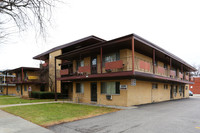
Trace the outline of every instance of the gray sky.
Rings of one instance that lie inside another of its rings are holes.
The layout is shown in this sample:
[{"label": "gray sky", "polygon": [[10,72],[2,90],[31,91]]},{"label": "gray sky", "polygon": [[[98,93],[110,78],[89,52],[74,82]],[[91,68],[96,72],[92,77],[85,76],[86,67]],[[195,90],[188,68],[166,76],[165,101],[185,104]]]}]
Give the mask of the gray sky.
[{"label": "gray sky", "polygon": [[9,43],[0,45],[0,53],[1,61],[0,70],[5,69],[10,69],[23,66],[29,66],[38,67],[40,62],[32,60],[32,57],[56,46],[64,44],[90,35],[94,35],[104,39],[109,40],[129,34],[134,33],[156,44],[181,58],[192,65],[195,64],[200,64],[200,53],[199,55],[200,47],[200,1],[198,0],[150,0],[100,0],[68,0],[63,4],[59,4],[53,11],[53,18],[51,27],[48,28],[49,34],[45,42],[38,39],[36,43],[34,32],[31,30],[24,32],[19,35],[15,34],[15,36],[10,37]]}]

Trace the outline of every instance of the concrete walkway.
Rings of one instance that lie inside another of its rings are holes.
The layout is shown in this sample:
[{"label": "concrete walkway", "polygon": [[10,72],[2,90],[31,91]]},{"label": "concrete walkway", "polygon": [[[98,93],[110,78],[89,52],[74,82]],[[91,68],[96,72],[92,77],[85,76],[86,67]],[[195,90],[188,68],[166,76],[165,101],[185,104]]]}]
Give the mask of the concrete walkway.
[{"label": "concrete walkway", "polygon": [[53,133],[53,132],[45,128],[39,126],[30,122],[19,117],[8,113],[1,110],[0,111],[0,133]]}]

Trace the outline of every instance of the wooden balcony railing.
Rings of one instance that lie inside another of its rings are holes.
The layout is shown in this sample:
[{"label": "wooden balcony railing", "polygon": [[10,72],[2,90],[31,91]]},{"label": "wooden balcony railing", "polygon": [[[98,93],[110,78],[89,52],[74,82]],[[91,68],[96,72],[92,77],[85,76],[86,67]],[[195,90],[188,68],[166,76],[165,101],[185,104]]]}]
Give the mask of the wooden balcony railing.
[{"label": "wooden balcony railing", "polygon": [[135,60],[134,65],[135,71],[139,71],[153,73],[153,67],[152,62],[147,61],[139,58],[135,57]]},{"label": "wooden balcony railing", "polygon": [[106,70],[111,69],[109,70],[116,69],[120,69],[124,67],[123,62],[122,60],[117,60],[119,61],[110,62],[106,62],[105,64],[105,68]]},{"label": "wooden balcony railing", "polygon": [[187,75],[185,75],[185,80],[189,80],[189,76]]},{"label": "wooden balcony railing", "polygon": [[69,75],[69,69],[62,69],[64,70],[60,70],[60,75]]},{"label": "wooden balcony railing", "polygon": [[90,73],[91,69],[90,66],[82,66],[84,67],[79,67],[78,70],[79,73]]},{"label": "wooden balcony railing", "polygon": [[170,70],[170,76],[174,78],[175,78],[176,74],[176,71],[172,70]]},{"label": "wooden balcony railing", "polygon": [[183,75],[180,71],[179,73],[179,78],[182,79],[183,79]]},{"label": "wooden balcony railing", "polygon": [[166,76],[168,76],[168,72],[169,70],[164,68],[164,67],[159,66],[155,66],[155,73],[159,75]]}]

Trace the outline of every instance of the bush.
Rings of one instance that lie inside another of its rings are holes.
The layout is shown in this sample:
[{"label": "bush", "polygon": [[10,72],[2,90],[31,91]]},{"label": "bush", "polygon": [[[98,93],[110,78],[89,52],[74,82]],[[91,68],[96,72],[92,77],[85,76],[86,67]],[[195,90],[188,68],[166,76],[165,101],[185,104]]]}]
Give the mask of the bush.
[{"label": "bush", "polygon": [[[31,94],[31,98],[44,99],[54,99],[55,97],[55,93],[53,92],[40,92],[32,91]],[[62,94],[61,93],[57,93],[57,98],[62,98]]]}]

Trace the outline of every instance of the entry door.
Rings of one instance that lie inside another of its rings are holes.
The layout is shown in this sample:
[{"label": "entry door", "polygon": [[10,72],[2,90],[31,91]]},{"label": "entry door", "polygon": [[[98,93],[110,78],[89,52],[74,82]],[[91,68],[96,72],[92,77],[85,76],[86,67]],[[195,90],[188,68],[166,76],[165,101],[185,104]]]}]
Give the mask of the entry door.
[{"label": "entry door", "polygon": [[91,58],[91,74],[97,74],[97,57],[95,56]]},{"label": "entry door", "polygon": [[97,99],[97,84],[98,83],[95,82],[91,83],[91,101],[95,101],[96,103]]},{"label": "entry door", "polygon": [[21,96],[23,96],[23,86],[21,84],[20,88],[21,87],[20,91],[21,89]]},{"label": "entry door", "polygon": [[170,99],[173,99],[173,85],[171,85],[170,90]]},{"label": "entry door", "polygon": [[184,98],[185,96],[185,86],[182,86],[182,92]]}]

